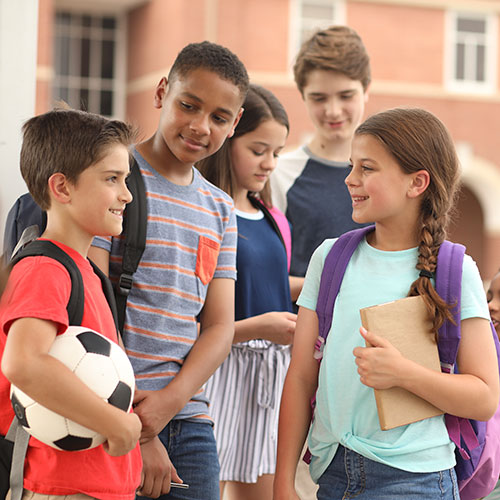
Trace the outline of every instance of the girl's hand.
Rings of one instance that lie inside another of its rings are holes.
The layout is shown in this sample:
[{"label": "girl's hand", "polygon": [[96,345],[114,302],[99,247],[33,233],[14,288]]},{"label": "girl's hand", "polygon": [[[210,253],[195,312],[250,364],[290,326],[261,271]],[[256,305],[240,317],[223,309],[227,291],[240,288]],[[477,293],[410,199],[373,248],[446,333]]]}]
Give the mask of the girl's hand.
[{"label": "girl's hand", "polygon": [[356,347],[353,351],[360,376],[360,380],[363,384],[376,389],[385,389],[400,385],[398,374],[402,373],[403,368],[401,366],[405,359],[397,349],[387,340],[361,327],[360,332],[362,336],[368,343],[371,347]]},{"label": "girl's hand", "polygon": [[293,343],[297,316],[296,314],[284,311],[286,312],[271,312],[260,315],[261,323],[261,327],[257,333],[263,338],[277,344],[288,345]]}]

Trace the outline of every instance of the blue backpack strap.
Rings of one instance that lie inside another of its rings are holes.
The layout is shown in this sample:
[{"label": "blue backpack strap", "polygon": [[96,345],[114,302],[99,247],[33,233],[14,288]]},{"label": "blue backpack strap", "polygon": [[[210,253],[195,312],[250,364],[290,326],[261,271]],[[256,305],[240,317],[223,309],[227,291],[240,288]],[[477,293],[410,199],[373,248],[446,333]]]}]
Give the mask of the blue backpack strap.
[{"label": "blue backpack strap", "polygon": [[334,244],[326,257],[321,277],[316,309],[319,325],[319,333],[316,345],[315,358],[319,360],[322,358],[322,351],[331,326],[333,315],[335,301],[341,285],[345,271],[352,255],[366,234],[374,230],[374,226],[372,225],[350,231],[340,236]]},{"label": "blue backpack strap", "polygon": [[453,371],[455,365],[460,339],[460,320],[461,298],[462,270],[465,251],[465,246],[458,244],[445,241],[441,244],[438,254],[436,272],[436,290],[440,297],[449,304],[454,304],[452,312],[455,324],[446,320],[439,330],[438,341],[438,347],[442,370],[449,373]]}]

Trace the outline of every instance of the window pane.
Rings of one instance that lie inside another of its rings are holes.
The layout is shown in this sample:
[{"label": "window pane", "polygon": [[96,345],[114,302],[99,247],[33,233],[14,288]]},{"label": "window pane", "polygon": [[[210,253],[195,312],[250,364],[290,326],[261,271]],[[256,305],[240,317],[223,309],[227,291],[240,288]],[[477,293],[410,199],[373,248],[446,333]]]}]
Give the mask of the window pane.
[{"label": "window pane", "polygon": [[71,15],[67,12],[58,12],[56,15],[56,23],[62,25],[69,25],[71,21]]},{"label": "window pane", "polygon": [[80,68],[80,76],[84,77],[88,77],[90,74],[90,40],[87,38],[83,38],[81,41],[81,45]]},{"label": "window pane", "polygon": [[112,92],[107,90],[102,90],[101,93],[101,98],[100,113],[104,115],[111,116],[112,114]]},{"label": "window pane", "polygon": [[89,110],[89,90],[85,88],[81,88],[80,91],[80,104],[79,109],[84,110]]},{"label": "window pane", "polygon": [[82,26],[86,27],[90,27],[92,23],[92,19],[91,16],[87,15],[83,15],[82,18]]},{"label": "window pane", "polygon": [[486,33],[486,21],[483,19],[459,18],[457,21],[457,27],[458,31],[483,34]]},{"label": "window pane", "polygon": [[102,78],[108,78],[112,79],[114,76],[114,54],[115,46],[114,41],[110,40],[103,40],[102,43],[101,75]]},{"label": "window pane", "polygon": [[465,45],[462,43],[458,43],[456,47],[456,67],[455,78],[458,80],[465,80]]},{"label": "window pane", "polygon": [[485,82],[485,46],[479,44],[476,49],[476,80],[480,82]]},{"label": "window pane", "polygon": [[102,27],[105,29],[115,29],[116,25],[116,19],[111,17],[104,17],[102,21]]},{"label": "window pane", "polygon": [[69,48],[70,41],[69,37],[65,36],[58,37],[59,52],[58,50],[59,59],[56,63],[57,68],[60,75],[69,75],[69,52],[70,46]]},{"label": "window pane", "polygon": [[68,102],[68,89],[63,87],[64,88],[56,88],[55,87],[53,96],[54,100],[62,100],[66,102]]}]

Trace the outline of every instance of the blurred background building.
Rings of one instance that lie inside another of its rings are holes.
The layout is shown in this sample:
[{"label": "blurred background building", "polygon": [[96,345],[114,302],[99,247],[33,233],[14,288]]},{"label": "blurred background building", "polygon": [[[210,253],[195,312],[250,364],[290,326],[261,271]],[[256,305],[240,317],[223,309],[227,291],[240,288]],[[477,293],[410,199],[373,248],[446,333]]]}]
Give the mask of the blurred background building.
[{"label": "blurred background building", "polygon": [[[288,110],[292,127],[287,147],[294,147],[306,140],[312,127],[292,77],[293,59],[303,39],[316,29],[334,24],[348,24],[359,32],[371,57],[373,81],[366,115],[394,106],[418,106],[430,110],[444,121],[456,142],[463,168],[463,187],[450,239],[464,243],[478,264],[484,279],[489,279],[500,266],[500,163],[498,149],[500,125],[499,49],[498,27],[500,0],[19,0],[15,2],[0,0],[0,88],[5,89],[8,80],[11,94],[31,85],[25,94],[34,98],[21,120],[51,108],[55,100],[64,98],[71,106],[128,120],[138,126],[143,139],[152,134],[158,119],[158,111],[153,108],[153,92],[161,77],[165,75],[179,50],[188,43],[207,39],[227,46],[239,56],[248,68],[251,79],[275,92]],[[6,164],[2,161],[2,216],[19,193],[23,191],[22,183],[11,179],[18,174],[18,163]],[[6,149],[5,126],[4,105],[18,111],[19,100],[4,95],[1,107],[3,127],[0,131],[0,153]],[[31,40],[33,57],[28,57],[20,50],[21,40]],[[28,70],[32,58],[36,71],[36,83]],[[7,128],[19,127],[22,122],[11,119]],[[7,52],[11,62],[2,62],[1,55]],[[18,135],[9,150],[16,151]]]}]

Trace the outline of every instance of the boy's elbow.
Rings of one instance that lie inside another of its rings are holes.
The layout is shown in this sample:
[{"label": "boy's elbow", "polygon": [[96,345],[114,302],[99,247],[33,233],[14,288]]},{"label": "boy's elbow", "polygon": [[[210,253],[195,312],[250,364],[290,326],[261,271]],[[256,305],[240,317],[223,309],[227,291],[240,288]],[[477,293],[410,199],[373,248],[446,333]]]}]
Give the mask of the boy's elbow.
[{"label": "boy's elbow", "polygon": [[26,365],[21,360],[10,357],[3,355],[1,363],[1,368],[2,372],[11,384],[21,387],[23,386],[23,383],[26,377]]}]

